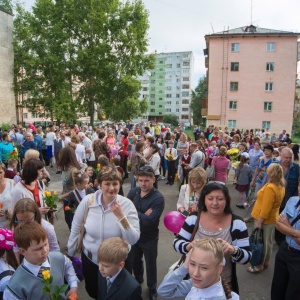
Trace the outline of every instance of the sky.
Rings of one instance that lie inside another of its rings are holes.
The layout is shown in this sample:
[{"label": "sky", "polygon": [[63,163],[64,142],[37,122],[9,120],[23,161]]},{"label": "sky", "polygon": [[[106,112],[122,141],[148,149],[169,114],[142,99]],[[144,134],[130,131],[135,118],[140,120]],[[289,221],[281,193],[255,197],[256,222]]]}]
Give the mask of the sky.
[{"label": "sky", "polygon": [[[173,52],[188,51],[193,51],[195,61],[194,68],[194,88],[200,77],[204,76],[206,71],[204,64],[204,58],[203,49],[206,48],[204,35],[240,27],[252,24],[264,28],[297,32],[300,33],[299,9],[299,0],[236,0],[143,0],[145,7],[149,12],[150,29],[148,34],[149,42],[149,53]],[[25,6],[28,10],[34,4],[35,0],[25,0]],[[300,73],[300,66],[298,63],[298,73]]]}]

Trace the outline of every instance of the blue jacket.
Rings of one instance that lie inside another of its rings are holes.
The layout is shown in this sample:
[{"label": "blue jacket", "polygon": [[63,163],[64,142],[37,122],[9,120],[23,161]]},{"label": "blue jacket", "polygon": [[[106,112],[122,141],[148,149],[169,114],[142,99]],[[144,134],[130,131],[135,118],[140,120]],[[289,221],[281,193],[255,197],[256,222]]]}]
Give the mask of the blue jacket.
[{"label": "blue jacket", "polygon": [[1,142],[0,145],[0,162],[6,162],[7,160],[7,155],[9,155],[14,149],[13,145],[11,144],[13,143],[7,142],[9,143]]}]

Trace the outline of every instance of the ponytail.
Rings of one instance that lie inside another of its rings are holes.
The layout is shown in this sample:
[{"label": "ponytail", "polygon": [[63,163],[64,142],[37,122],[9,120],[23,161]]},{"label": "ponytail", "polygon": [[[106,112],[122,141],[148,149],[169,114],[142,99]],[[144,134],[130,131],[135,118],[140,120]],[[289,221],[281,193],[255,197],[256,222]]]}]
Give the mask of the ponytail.
[{"label": "ponytail", "polygon": [[223,276],[221,274],[221,280],[223,288],[225,293],[226,299],[230,299],[232,298],[231,289]]}]

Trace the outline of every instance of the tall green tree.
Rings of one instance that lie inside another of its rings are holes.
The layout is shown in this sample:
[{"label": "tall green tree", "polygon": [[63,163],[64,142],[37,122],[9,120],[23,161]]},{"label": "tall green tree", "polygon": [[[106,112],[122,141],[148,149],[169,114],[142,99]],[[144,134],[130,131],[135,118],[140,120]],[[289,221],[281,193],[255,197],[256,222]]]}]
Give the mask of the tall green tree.
[{"label": "tall green tree", "polygon": [[[128,1],[112,0],[62,0],[58,1],[50,0],[37,0],[31,14],[22,12],[20,16],[21,20],[15,24],[25,23],[27,31],[26,39],[17,39],[15,43],[17,50],[25,50],[31,59],[30,64],[27,59],[20,75],[20,63],[16,70],[16,85],[23,76],[28,82],[37,81],[35,87],[27,83],[29,96],[28,103],[33,109],[38,103],[45,108],[46,116],[60,120],[72,119],[77,112],[90,117],[93,124],[94,111],[97,105],[105,116],[114,120],[120,119],[130,119],[145,112],[147,108],[146,100],[139,102],[138,97],[141,86],[136,77],[153,66],[153,56],[145,54],[148,45],[147,32],[149,27],[148,20],[148,14],[141,0]],[[15,37],[19,37],[24,29],[17,25]],[[21,90],[20,86],[15,90]],[[21,56],[21,51],[17,51]],[[21,60],[18,56],[16,60]],[[24,49],[24,45],[28,46]]]},{"label": "tall green tree", "polygon": [[192,92],[192,98],[190,106],[191,110],[193,114],[193,120],[194,124],[202,124],[203,122],[203,120],[201,114],[202,104],[202,100],[207,97],[207,90],[206,77],[201,77],[203,78],[200,78],[197,86],[194,91],[193,89]]},{"label": "tall green tree", "polygon": [[10,14],[12,14],[12,1],[10,0],[0,0],[0,9]]}]

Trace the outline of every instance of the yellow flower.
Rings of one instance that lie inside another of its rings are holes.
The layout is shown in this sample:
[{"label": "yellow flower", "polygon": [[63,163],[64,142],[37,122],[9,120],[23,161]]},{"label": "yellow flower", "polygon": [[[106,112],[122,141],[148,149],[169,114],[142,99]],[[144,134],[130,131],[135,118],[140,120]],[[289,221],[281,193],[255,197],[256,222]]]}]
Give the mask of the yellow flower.
[{"label": "yellow flower", "polygon": [[102,167],[101,166],[98,162],[97,167],[98,168]]},{"label": "yellow flower", "polygon": [[50,192],[46,190],[45,193],[46,196],[51,196],[51,192]]},{"label": "yellow flower", "polygon": [[57,196],[55,195],[57,195],[57,191],[53,191],[53,195]]},{"label": "yellow flower", "polygon": [[44,279],[45,280],[46,280],[50,279],[51,275],[50,276],[50,271],[48,270],[44,270],[43,272],[42,270],[42,275]]}]

